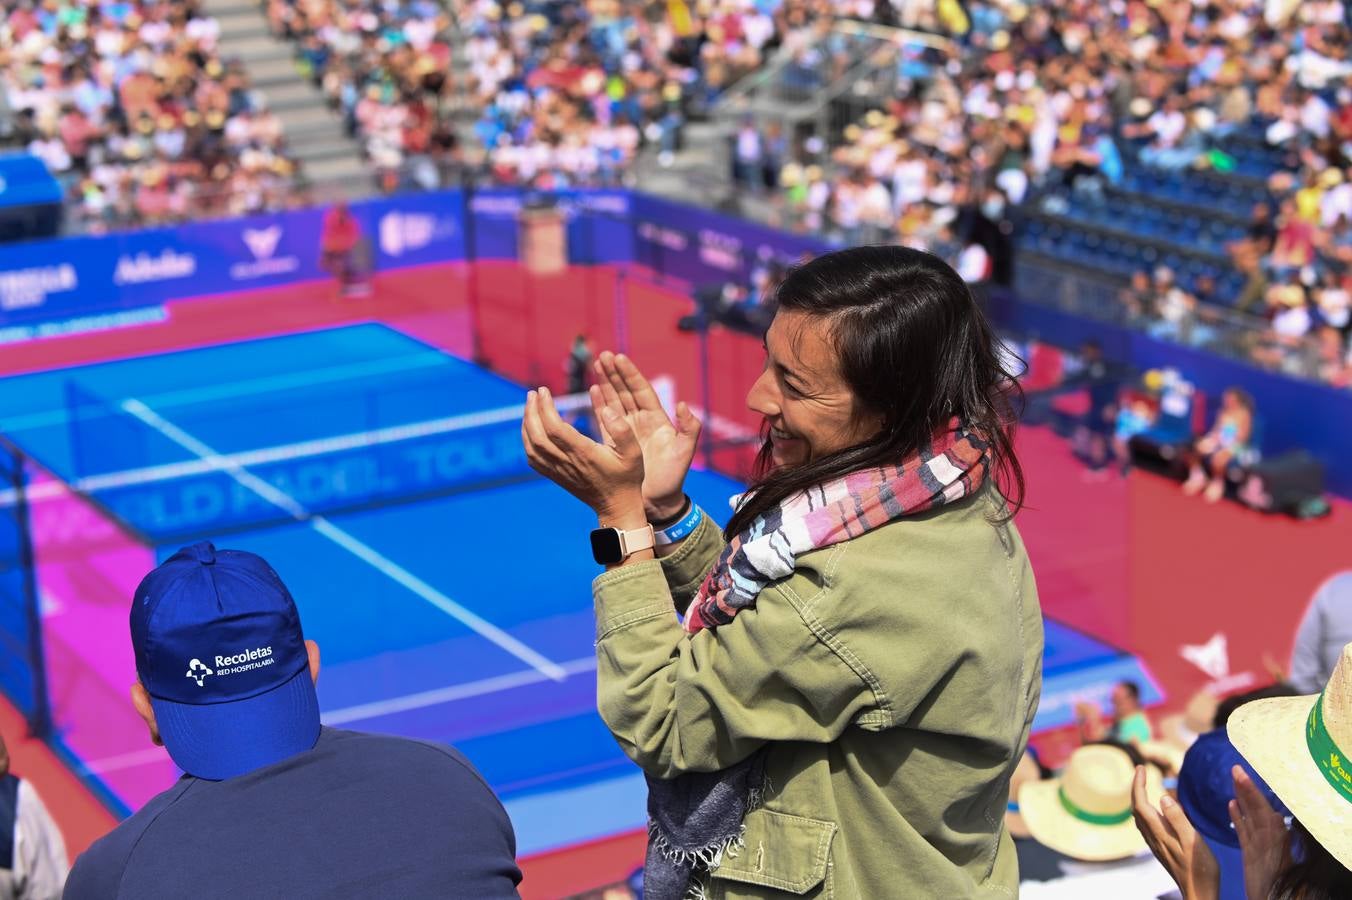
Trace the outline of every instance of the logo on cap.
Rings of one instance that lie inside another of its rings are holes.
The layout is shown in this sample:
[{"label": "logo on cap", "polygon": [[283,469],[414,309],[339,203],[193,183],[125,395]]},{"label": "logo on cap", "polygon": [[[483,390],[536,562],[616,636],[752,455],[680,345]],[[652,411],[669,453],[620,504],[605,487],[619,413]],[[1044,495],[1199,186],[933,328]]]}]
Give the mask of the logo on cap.
[{"label": "logo on cap", "polygon": [[198,687],[204,687],[204,680],[206,676],[215,674],[213,670],[196,658],[193,658],[190,662],[186,677],[195,679]]}]

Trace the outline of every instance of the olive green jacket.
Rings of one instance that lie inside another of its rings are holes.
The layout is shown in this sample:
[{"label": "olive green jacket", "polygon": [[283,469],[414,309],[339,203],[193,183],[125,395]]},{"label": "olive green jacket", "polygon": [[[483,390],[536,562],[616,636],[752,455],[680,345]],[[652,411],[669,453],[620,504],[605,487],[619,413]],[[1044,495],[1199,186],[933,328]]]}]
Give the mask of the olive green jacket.
[{"label": "olive green jacket", "polygon": [[1015,848],[1003,825],[1009,777],[1026,744],[1040,692],[1043,631],[1033,572],[1014,525],[992,523],[1005,508],[990,489],[934,512],[901,519],[852,540],[802,555],[792,576],[763,589],[754,608],[742,610],[730,624],[687,636],[672,612],[684,610],[725,544],[708,518],[673,556],[614,569],[595,580],[599,712],[624,751],[645,771],[660,778],[725,768],[769,744],[763,804],[745,817],[745,846],[719,866],[706,886],[708,898],[978,898],[1018,896]]}]

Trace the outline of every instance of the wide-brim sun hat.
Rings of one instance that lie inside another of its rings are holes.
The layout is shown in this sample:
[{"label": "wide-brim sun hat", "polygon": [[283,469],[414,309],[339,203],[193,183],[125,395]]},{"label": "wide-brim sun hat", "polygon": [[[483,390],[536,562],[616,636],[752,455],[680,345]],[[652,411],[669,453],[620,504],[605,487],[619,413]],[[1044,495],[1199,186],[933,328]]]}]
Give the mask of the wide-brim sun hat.
[{"label": "wide-brim sun hat", "polygon": [[1229,718],[1226,731],[1232,743],[1315,840],[1344,866],[1352,870],[1352,761],[1344,751],[1352,751],[1352,644],[1346,646],[1322,694],[1257,700],[1240,707]]},{"label": "wide-brim sun hat", "polygon": [[[1020,790],[1018,800],[1019,811],[1031,836],[1041,844],[1066,856],[1082,861],[1103,862],[1128,858],[1147,852],[1148,846],[1133,822],[1131,791],[1135,768],[1131,758],[1121,747],[1096,744],[1079,748],[1071,756],[1062,774],[1054,779],[1026,784]],[[1147,798],[1156,806],[1164,794],[1162,779],[1153,767],[1147,766]]]},{"label": "wide-brim sun hat", "polygon": [[1037,782],[1041,777],[1041,771],[1031,752],[1025,751],[1011,777],[1011,800],[1007,807],[1005,820],[1007,829],[1014,838],[1026,838],[1030,837],[1017,802],[1024,785]]}]

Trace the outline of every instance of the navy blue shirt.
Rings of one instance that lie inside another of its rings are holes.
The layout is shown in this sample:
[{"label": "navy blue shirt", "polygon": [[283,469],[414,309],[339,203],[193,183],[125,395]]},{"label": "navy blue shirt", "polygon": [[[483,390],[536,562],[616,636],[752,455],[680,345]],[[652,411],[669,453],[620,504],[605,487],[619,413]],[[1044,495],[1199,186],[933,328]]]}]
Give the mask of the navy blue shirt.
[{"label": "navy blue shirt", "polygon": [[473,766],[452,747],[407,739],[324,728],[314,749],[240,777],[216,782],[185,776],[81,855],[67,880],[64,900],[179,897],[201,900],[255,898],[486,898],[515,898],[521,876],[515,862],[515,838],[504,808]]}]

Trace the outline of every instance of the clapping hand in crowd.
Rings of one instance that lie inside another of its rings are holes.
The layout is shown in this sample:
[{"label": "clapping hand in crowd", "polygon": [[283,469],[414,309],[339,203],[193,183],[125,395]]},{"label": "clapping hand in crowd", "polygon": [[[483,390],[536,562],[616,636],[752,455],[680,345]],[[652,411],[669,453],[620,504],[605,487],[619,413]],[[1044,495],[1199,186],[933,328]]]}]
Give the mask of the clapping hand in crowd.
[{"label": "clapping hand in crowd", "polygon": [[[1147,798],[1145,768],[1138,766],[1133,784],[1133,810],[1136,824],[1153,853],[1178,885],[1184,900],[1212,900],[1219,897],[1220,871],[1214,853],[1188,819],[1181,805],[1166,794],[1157,811]],[[1246,894],[1249,900],[1267,900],[1278,877],[1291,863],[1289,836],[1285,819],[1271,805],[1244,769],[1236,764],[1232,771],[1236,796],[1229,806],[1230,817],[1238,835],[1243,861]]]},{"label": "clapping hand in crowd", "polygon": [[1151,851],[1167,870],[1179,887],[1185,900],[1218,900],[1220,887],[1220,871],[1214,854],[1187,818],[1181,806],[1167,794],[1161,800],[1158,811],[1150,802],[1146,793],[1146,770],[1138,765],[1132,787],[1133,810],[1137,827],[1145,839]]}]

